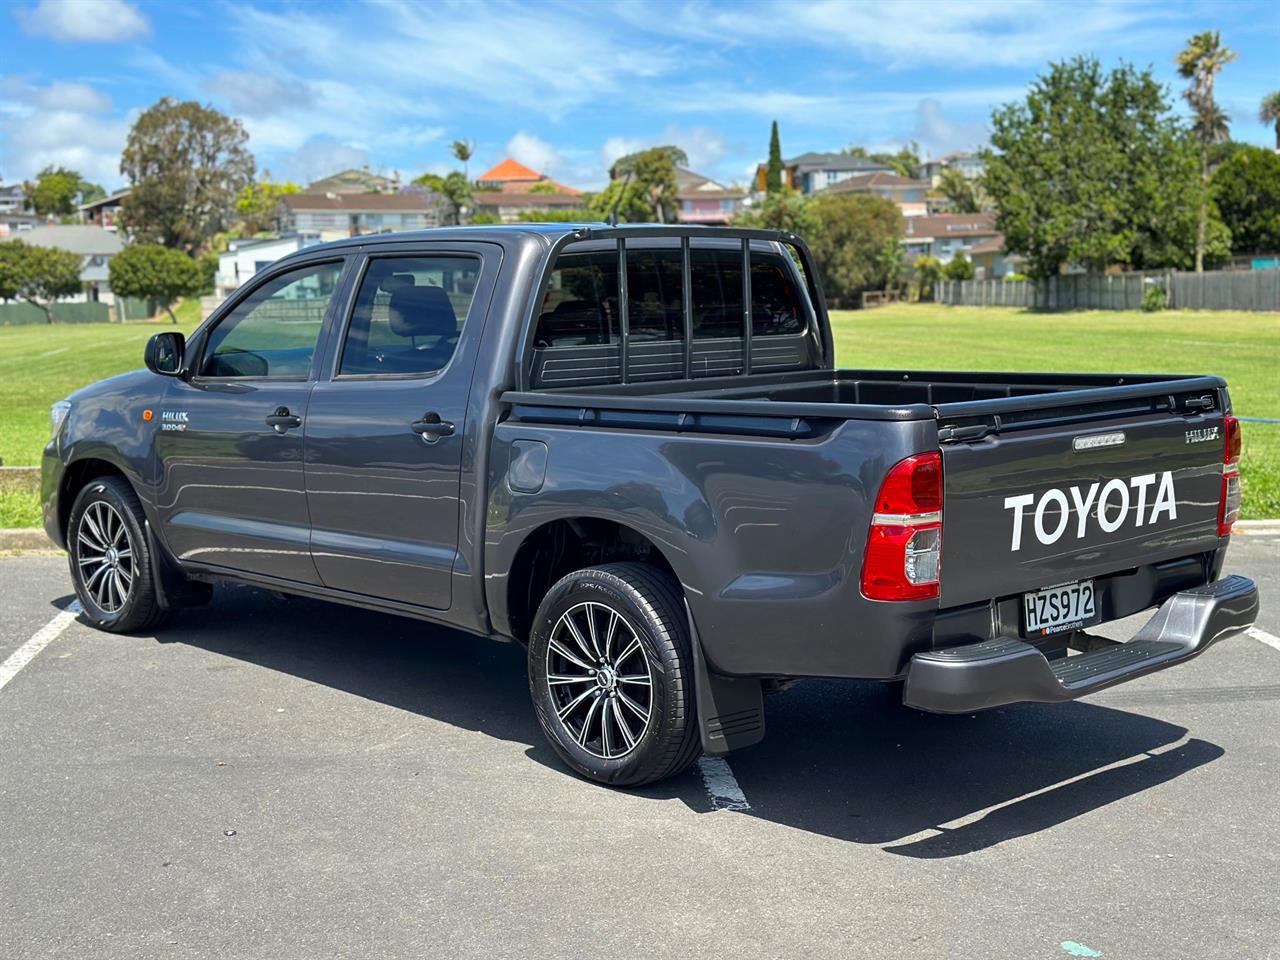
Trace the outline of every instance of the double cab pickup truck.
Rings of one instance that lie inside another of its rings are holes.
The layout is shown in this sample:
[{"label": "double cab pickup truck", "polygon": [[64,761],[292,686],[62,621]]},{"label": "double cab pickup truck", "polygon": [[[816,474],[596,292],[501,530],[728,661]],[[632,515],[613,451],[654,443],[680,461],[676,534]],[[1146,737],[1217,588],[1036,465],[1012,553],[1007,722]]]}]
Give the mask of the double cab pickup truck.
[{"label": "double cab pickup truck", "polygon": [[[1240,434],[1224,381],[1214,376],[1013,374],[839,368],[816,266],[802,238],[787,233],[720,228],[554,224],[463,228],[353,238],[304,250],[259,271],[191,334],[159,332],[146,344],[145,369],[108,379],[55,404],[43,466],[44,526],[66,551],[84,615],[104,631],[150,631],[182,607],[208,601],[218,580],[391,612],[526,646],[533,711],[550,744],[574,771],[607,785],[638,785],[676,774],[698,757],[752,745],[765,734],[764,692],[794,678],[856,678],[898,683],[907,706],[957,714],[1019,702],[1064,702],[1190,659],[1253,624],[1259,603],[1254,583],[1222,572],[1240,497]],[[1091,627],[1151,609],[1150,620],[1125,643],[1102,638]]]}]

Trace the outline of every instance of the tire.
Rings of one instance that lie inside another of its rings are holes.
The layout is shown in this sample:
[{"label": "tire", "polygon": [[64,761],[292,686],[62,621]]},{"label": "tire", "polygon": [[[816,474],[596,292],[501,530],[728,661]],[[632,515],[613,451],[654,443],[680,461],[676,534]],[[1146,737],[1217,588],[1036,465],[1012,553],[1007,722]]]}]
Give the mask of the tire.
[{"label": "tire", "polygon": [[531,693],[541,730],[566,764],[586,778],[611,786],[638,786],[668,778],[686,769],[700,753],[691,646],[686,613],[677,584],[665,572],[644,563],[616,563],[575,571],[554,584],[539,605],[528,648],[528,668]]},{"label": "tire", "polygon": [[114,634],[148,630],[160,624],[168,614],[156,594],[153,560],[144,531],[144,515],[139,501],[131,486],[121,477],[108,476],[91,480],[77,495],[70,513],[67,537],[70,569],[75,591],[86,616],[97,628]]}]

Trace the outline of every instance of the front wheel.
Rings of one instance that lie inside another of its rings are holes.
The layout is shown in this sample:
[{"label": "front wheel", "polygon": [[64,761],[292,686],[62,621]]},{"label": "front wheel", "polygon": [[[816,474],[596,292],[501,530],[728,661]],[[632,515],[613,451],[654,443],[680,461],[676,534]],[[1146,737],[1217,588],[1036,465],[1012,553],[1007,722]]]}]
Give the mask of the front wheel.
[{"label": "front wheel", "polygon": [[618,786],[636,786],[667,778],[685,769],[699,753],[691,648],[687,620],[676,582],[663,571],[643,563],[617,563],[575,571],[555,584],[540,603],[529,645],[529,681],[539,723],[557,753],[572,769],[597,782]]},{"label": "front wheel", "polygon": [[120,633],[148,629],[159,624],[165,618],[165,610],[157,598],[152,568],[153,561],[143,529],[144,515],[136,494],[122,477],[103,477],[89,482],[77,495],[69,517],[67,541],[71,574],[77,596],[88,619],[99,629]]}]

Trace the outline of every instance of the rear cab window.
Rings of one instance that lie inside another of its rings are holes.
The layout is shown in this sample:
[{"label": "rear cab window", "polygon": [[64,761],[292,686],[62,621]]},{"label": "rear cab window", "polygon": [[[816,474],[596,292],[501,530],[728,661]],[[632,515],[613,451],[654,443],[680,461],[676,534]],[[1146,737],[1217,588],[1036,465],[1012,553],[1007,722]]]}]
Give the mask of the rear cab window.
[{"label": "rear cab window", "polygon": [[[743,257],[740,245],[706,246],[690,246],[690,325],[693,341],[686,346],[682,254],[679,244],[656,245],[651,242],[626,246],[627,349],[624,379],[618,249],[612,244],[581,252],[571,247],[558,258],[544,294],[534,333],[533,387],[563,387],[685,378],[686,351],[692,378],[744,374],[745,370],[745,326],[743,304]],[[752,373],[811,368],[816,365],[813,312],[802,277],[790,255],[776,244],[753,243],[750,253]]]}]

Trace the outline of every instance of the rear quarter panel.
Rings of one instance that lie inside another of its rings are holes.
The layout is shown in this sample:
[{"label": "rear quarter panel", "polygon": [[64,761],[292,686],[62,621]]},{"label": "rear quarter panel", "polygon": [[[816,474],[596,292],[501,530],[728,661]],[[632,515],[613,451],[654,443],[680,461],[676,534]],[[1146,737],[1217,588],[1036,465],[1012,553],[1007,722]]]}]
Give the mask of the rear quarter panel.
[{"label": "rear quarter panel", "polygon": [[[611,520],[645,535],[662,553],[680,578],[711,668],[725,674],[890,677],[898,674],[909,653],[928,648],[934,603],[888,604],[864,600],[859,591],[860,564],[874,496],[889,466],[901,458],[937,445],[933,420],[898,422],[844,422],[819,439],[792,440],[500,423],[495,431],[485,543],[486,597],[497,630],[508,630],[507,575],[521,543],[540,526],[558,519],[589,517]],[[513,441],[540,440],[548,449],[545,483],[536,493],[514,493],[508,481]]]}]

